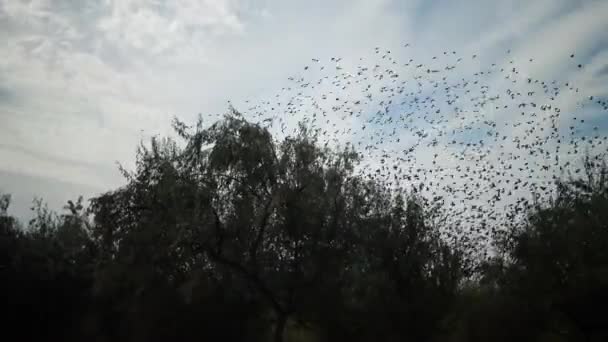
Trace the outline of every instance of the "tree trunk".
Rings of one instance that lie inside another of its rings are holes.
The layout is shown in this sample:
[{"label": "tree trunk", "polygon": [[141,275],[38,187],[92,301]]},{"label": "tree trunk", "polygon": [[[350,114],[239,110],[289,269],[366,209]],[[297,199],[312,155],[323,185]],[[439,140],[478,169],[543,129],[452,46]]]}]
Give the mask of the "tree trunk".
[{"label": "tree trunk", "polygon": [[286,314],[277,314],[277,320],[274,331],[274,337],[273,341],[276,342],[283,342],[284,338],[284,332],[288,317]]}]

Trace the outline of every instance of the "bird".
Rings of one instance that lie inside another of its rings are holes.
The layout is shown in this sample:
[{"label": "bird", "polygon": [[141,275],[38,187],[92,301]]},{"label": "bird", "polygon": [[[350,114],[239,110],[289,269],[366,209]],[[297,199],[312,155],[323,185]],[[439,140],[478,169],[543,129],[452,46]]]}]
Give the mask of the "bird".
[{"label": "bird", "polygon": [[[486,65],[477,57],[481,52],[465,55],[452,50],[451,57],[447,57],[447,51],[435,51],[429,61],[408,58],[400,62],[395,51],[378,46],[372,49],[374,58],[344,57],[349,63],[339,64],[344,58],[331,57],[329,63],[313,57],[312,62],[320,64],[319,73],[295,72],[277,94],[258,101],[248,99],[245,116],[283,138],[298,133],[298,122],[308,127],[322,146],[339,148],[347,143],[355,149],[364,162],[358,171],[362,177],[386,184],[391,189],[409,188],[432,203],[445,201],[439,210],[448,217],[442,224],[441,230],[446,238],[456,239],[471,245],[471,254],[483,254],[494,235],[517,218],[523,219],[534,200],[530,194],[551,195],[557,178],[564,174],[580,174],[582,169],[575,156],[583,150],[606,152],[607,137],[595,126],[589,127],[583,116],[590,101],[600,110],[608,113],[608,101],[589,95],[583,97],[584,88],[573,81],[548,80],[518,73],[529,62],[543,63],[542,56],[529,56],[519,59],[512,54],[502,63],[495,61]],[[564,101],[579,103],[576,108],[563,112],[559,105]],[[479,64],[473,72],[468,71],[473,59]],[[407,42],[402,48],[415,49]]]}]

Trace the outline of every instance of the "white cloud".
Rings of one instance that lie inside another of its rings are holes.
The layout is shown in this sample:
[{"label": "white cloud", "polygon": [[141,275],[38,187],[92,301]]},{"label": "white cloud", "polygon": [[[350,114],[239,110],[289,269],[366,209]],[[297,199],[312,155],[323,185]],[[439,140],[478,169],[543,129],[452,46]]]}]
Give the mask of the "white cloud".
[{"label": "white cloud", "polygon": [[[606,1],[587,1],[547,0],[503,2],[487,1],[392,1],[388,0],[326,1],[269,1],[195,0],[165,1],[121,0],[82,4],[65,1],[32,0],[28,1],[0,1],[0,52],[0,135],[2,170],[105,188],[121,183],[118,171],[96,175],[91,167],[69,163],[75,159],[104,170],[115,168],[115,161],[131,165],[136,144],[142,136],[168,132],[172,115],[192,120],[198,113],[220,113],[227,108],[227,100],[232,100],[239,109],[247,109],[244,100],[272,99],[284,87],[294,85],[286,80],[289,75],[312,77],[312,71],[304,74],[303,65],[312,65],[311,58],[319,58],[329,66],[331,57],[342,57],[340,64],[344,72],[356,73],[358,64],[371,67],[379,61],[373,47],[390,50],[395,60],[434,65],[430,57],[454,50],[461,56],[480,55],[475,61],[462,62],[449,76],[451,82],[471,75],[492,63],[507,67],[511,59],[517,60],[520,76],[565,78],[597,96],[605,94],[607,76],[598,74],[604,67],[606,52],[601,46],[607,12]],[[360,135],[360,128],[366,117],[362,116],[346,122],[334,117],[324,127],[330,131],[351,129],[351,133],[339,135],[340,143]],[[486,78],[494,93],[502,93],[511,80]],[[568,56],[572,50],[586,63],[584,70],[571,73],[573,61]],[[565,108],[575,108],[578,98],[565,96],[555,101]],[[340,91],[340,98],[351,99],[357,96],[351,88]],[[371,90],[376,104],[383,96],[377,87]],[[418,71],[400,67],[404,77],[416,75]],[[310,94],[316,96],[332,87],[329,83]],[[430,163],[428,150],[422,150],[420,159]],[[400,148],[412,142],[412,137],[403,137]],[[286,123],[293,125],[296,119],[284,117]],[[504,55],[507,48],[512,48],[511,56]],[[533,56],[535,63],[523,63]],[[371,104],[365,109],[377,111]],[[412,47],[402,47],[407,41]]]}]

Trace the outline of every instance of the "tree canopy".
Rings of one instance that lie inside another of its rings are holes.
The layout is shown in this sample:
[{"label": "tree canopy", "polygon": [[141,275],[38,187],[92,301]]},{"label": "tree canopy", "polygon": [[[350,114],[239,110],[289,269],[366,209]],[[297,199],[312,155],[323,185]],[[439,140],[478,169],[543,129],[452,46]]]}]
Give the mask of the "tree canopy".
[{"label": "tree canopy", "polygon": [[[277,142],[267,130],[232,111],[224,119],[206,128],[200,120],[193,128],[177,120],[173,123],[178,139],[156,138],[138,148],[135,170],[123,170],[127,184],[96,197],[88,205],[81,199],[68,202],[61,216],[48,210],[40,200],[34,203],[34,218],[25,227],[7,214],[11,196],[0,197],[0,287],[7,300],[8,327],[27,340],[47,338],[67,340],[126,341],[148,341],[220,339],[238,341],[370,341],[491,341],[598,341],[608,337],[603,309],[608,303],[608,232],[607,228],[608,180],[602,158],[587,158],[585,178],[559,181],[554,198],[542,198],[527,213],[526,219],[496,239],[493,258],[475,261],[465,247],[442,237],[442,228],[436,219],[438,205],[415,192],[396,188],[357,173],[361,157],[352,147],[334,150],[319,145],[312,134],[302,125],[298,134]],[[17,329],[25,322],[32,329]]]}]

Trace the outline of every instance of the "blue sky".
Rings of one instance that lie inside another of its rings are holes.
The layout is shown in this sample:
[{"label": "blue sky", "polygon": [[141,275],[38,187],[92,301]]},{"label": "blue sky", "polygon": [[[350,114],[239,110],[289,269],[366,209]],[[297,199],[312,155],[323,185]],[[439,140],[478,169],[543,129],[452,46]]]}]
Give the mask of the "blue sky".
[{"label": "blue sky", "polygon": [[[338,55],[346,69],[355,70],[360,58],[373,59],[375,46],[390,49],[395,57],[404,60],[428,61],[432,56],[454,50],[460,55],[479,54],[478,58],[458,70],[465,77],[491,63],[507,64],[509,59],[535,58],[535,62],[520,66],[521,73],[545,79],[570,79],[590,94],[600,97],[607,95],[608,27],[608,1],[536,0],[507,1],[389,0],[307,1],[268,0],[257,1],[215,0],[144,1],[140,0],[72,1],[63,0],[0,0],[0,137],[0,191],[12,193],[15,200],[13,212],[24,218],[33,195],[43,196],[54,209],[79,193],[88,195],[120,185],[122,180],[115,163],[132,166],[136,145],[141,139],[157,134],[169,134],[172,116],[193,120],[198,113],[222,113],[231,99],[241,110],[245,99],[267,99],[287,84],[287,77],[299,72],[314,58],[326,60]],[[570,53],[576,53],[576,62],[586,65],[583,71],[573,69]],[[604,122],[599,112],[586,111],[590,121]],[[565,109],[574,108],[576,98],[562,103]]]}]

